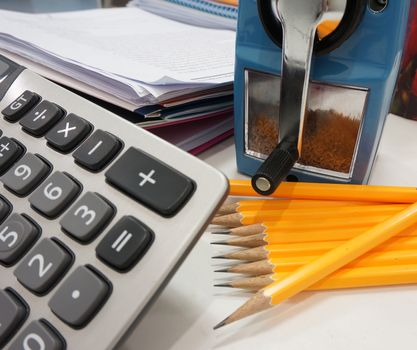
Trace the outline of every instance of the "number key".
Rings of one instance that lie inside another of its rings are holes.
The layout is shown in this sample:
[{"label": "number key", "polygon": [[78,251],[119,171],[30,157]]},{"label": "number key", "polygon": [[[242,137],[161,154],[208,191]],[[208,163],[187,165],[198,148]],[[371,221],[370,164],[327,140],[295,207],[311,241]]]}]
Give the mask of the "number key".
[{"label": "number key", "polygon": [[43,320],[38,321],[32,321],[17,337],[8,350],[64,350],[66,347],[65,342],[62,337],[50,324]]},{"label": "number key", "polygon": [[104,229],[114,214],[114,209],[104,198],[92,192],[88,192],[67,212],[61,220],[60,224],[63,230],[75,238],[83,242],[87,242],[90,241]]},{"label": "number key", "polygon": [[43,239],[22,261],[18,266],[14,273],[19,282],[34,293],[41,294],[47,293],[52,287],[64,274],[70,266],[73,260],[72,254],[62,244],[50,239]]},{"label": "number key", "polygon": [[0,263],[7,265],[11,265],[17,261],[31,245],[38,236],[39,234],[39,229],[28,219],[24,216],[16,213],[13,213],[0,227]]},{"label": "number key", "polygon": [[55,172],[39,187],[35,190],[29,198],[29,201],[32,207],[39,212],[49,218],[53,218],[59,215],[62,211],[66,209],[79,193],[81,189],[79,184],[69,176],[67,174],[60,172]]},{"label": "number key", "polygon": [[15,292],[8,289],[4,290],[0,290],[0,347],[16,332],[26,318],[28,314],[28,309],[26,305],[22,302],[21,298],[16,295]]},{"label": "number key", "polygon": [[30,153],[26,153],[1,179],[6,188],[22,196],[27,194],[31,191],[46,177],[50,170],[50,167],[39,157]]}]

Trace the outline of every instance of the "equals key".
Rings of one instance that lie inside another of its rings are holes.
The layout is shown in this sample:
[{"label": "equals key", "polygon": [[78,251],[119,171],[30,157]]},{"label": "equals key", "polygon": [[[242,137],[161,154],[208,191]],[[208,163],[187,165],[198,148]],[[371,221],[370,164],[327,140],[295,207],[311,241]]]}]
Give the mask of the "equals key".
[{"label": "equals key", "polygon": [[107,132],[100,130],[96,130],[73,154],[76,163],[85,168],[91,171],[96,172],[100,171],[106,167],[120,151],[122,147],[121,141],[113,135]]}]

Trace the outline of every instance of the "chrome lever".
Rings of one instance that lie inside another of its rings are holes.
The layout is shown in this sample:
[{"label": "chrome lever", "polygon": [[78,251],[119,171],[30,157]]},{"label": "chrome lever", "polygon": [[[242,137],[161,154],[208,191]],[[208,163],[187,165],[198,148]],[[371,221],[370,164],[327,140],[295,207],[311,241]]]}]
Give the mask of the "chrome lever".
[{"label": "chrome lever", "polygon": [[282,66],[281,89],[278,124],[279,136],[278,145],[257,171],[256,175],[252,179],[252,185],[257,192],[264,195],[268,195],[274,192],[278,186],[282,182],[299,158],[301,150],[302,137],[306,106],[312,56],[317,26],[328,9],[328,0],[271,0],[274,13],[280,20],[283,31]]}]

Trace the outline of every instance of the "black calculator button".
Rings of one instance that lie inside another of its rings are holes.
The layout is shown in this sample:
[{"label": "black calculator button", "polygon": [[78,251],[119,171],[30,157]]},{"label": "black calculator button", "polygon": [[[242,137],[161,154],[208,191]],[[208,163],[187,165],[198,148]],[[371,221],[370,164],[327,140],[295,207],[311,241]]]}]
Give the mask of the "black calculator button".
[{"label": "black calculator button", "polygon": [[50,166],[39,157],[31,153],[27,153],[0,179],[8,189],[17,194],[22,196],[27,194],[33,190],[48,174],[50,171]]},{"label": "black calculator button", "polygon": [[82,118],[74,114],[70,114],[56,125],[46,134],[46,138],[50,146],[62,152],[68,152],[72,150],[80,143],[81,143],[91,130],[91,124]]},{"label": "black calculator button", "polygon": [[20,263],[14,272],[14,274],[19,282],[31,291],[37,294],[44,294],[50,290],[69,268],[73,260],[72,254],[60,244],[57,243],[53,240],[45,238],[46,239],[41,240]]},{"label": "black calculator button", "polygon": [[130,216],[125,216],[114,225],[96,248],[96,253],[99,258],[107,264],[119,271],[126,271],[132,268],[146,252],[154,240],[154,234],[151,230],[138,220]]},{"label": "black calculator button", "polygon": [[13,140],[4,136],[0,138],[0,175],[4,174],[13,163],[21,156],[23,152],[23,148],[19,144]]},{"label": "black calculator button", "polygon": [[110,221],[114,214],[114,208],[103,197],[91,192],[87,192],[84,196],[79,199],[63,217],[60,222],[62,229],[67,233],[79,241],[86,242],[90,241],[98,235]]},{"label": "black calculator button", "polygon": [[38,237],[40,229],[24,216],[16,213],[13,213],[0,227],[0,263],[7,265],[12,265],[22,256]]},{"label": "black calculator button", "polygon": [[15,122],[18,120],[36,104],[40,99],[38,95],[28,90],[26,90],[15,100],[7,107],[2,111],[3,116],[4,114],[5,119],[11,122]]},{"label": "black calculator button", "polygon": [[20,120],[20,123],[25,131],[35,136],[42,136],[62,118],[64,114],[63,110],[55,104],[45,100],[43,100],[33,109]]},{"label": "black calculator button", "polygon": [[107,132],[100,130],[96,130],[73,154],[76,163],[89,170],[94,171],[100,171],[116,156],[122,147],[122,144],[118,138]]},{"label": "black calculator button", "polygon": [[10,203],[4,198],[0,196],[0,223],[8,216],[12,209]]},{"label": "black calculator button", "polygon": [[80,185],[69,176],[62,172],[55,172],[40,186],[35,190],[29,198],[29,201],[32,207],[39,212],[49,218],[54,218],[67,208],[76,197],[81,190]]},{"label": "black calculator button", "polygon": [[107,181],[130,196],[161,215],[168,217],[176,214],[190,197],[194,190],[194,182],[184,175],[153,157],[135,148],[132,147],[127,150],[105,174]]},{"label": "black calculator button", "polygon": [[85,266],[80,266],[66,279],[53,296],[48,304],[51,309],[62,321],[75,328],[83,328],[101,308],[109,296],[111,291],[111,284],[102,275]]},{"label": "black calculator button", "polygon": [[7,290],[0,290],[0,347],[2,347],[8,340],[18,329],[22,324],[27,317],[28,314],[28,310],[25,304],[13,293],[6,289]]},{"label": "black calculator button", "polygon": [[30,350],[34,349],[45,350],[62,350],[66,349],[66,344],[62,337],[57,330],[53,328],[50,324],[42,320],[37,321],[32,321],[17,337],[10,346],[9,350]]}]

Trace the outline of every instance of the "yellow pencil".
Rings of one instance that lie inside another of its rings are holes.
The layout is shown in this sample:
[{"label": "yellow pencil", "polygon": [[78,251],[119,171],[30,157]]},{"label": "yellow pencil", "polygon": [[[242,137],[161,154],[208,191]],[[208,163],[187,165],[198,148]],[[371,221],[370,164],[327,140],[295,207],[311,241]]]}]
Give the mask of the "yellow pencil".
[{"label": "yellow pencil", "polygon": [[[255,276],[288,271],[294,271],[299,268],[318,259],[321,255],[314,255],[310,256],[286,256],[274,257],[259,261],[234,265],[214,272],[222,272],[251,275]],[[417,249],[405,250],[398,251],[394,250],[369,252],[347,264],[345,268],[365,267],[374,266],[386,266],[399,264],[404,265],[415,263],[417,262]]]},{"label": "yellow pencil", "polygon": [[281,210],[265,210],[243,211],[238,213],[214,217],[211,224],[232,227],[236,227],[264,222],[265,221],[275,221],[296,219],[301,221],[306,220],[328,220],[332,218],[339,218],[352,217],[356,218],[363,217],[368,217],[374,215],[392,215],[399,212],[407,207],[407,204],[393,204],[389,205],[359,206],[328,208],[313,208],[303,209]]},{"label": "yellow pencil", "polygon": [[[417,202],[417,189],[414,187],[396,187],[380,186],[325,184],[307,183],[290,183],[284,182],[278,188],[275,193],[269,197],[273,198],[300,199],[347,201],[355,201],[395,203],[413,203]],[[254,191],[249,180],[230,180],[230,196],[262,197],[258,193]]]},{"label": "yellow pencil", "polygon": [[362,234],[329,251],[318,258],[294,271],[285,278],[275,282],[260,291],[228,317],[217,325],[215,329],[279,304],[285,300],[308,288],[359,257],[413,225],[417,223],[417,202],[404,210],[381,223],[367,230]]},{"label": "yellow pencil", "polygon": [[[380,266],[345,269],[339,270],[306,289],[315,291],[320,290],[344,289],[370,287],[396,285],[417,284],[417,261],[409,265]],[[226,287],[244,289],[252,291],[257,291],[271,284],[287,278],[292,272],[284,272],[282,273],[272,274],[247,278],[243,278],[225,283],[217,284],[216,287]]]},{"label": "yellow pencil", "polygon": [[[276,244],[264,245],[249,249],[239,250],[213,257],[215,259],[223,259],[247,261],[253,262],[262,260],[282,257],[307,256],[320,255],[343,244],[346,241],[325,241],[321,242],[306,242],[298,243]],[[385,243],[375,248],[375,251],[404,250],[408,250],[417,249],[417,236],[403,237],[398,236],[391,239]]]},{"label": "yellow pencil", "polygon": [[351,202],[339,201],[305,200],[285,200],[269,199],[263,200],[260,199],[256,200],[246,200],[223,204],[216,214],[223,215],[232,214],[246,211],[259,210],[284,210],[295,209],[318,208],[324,209],[325,208],[345,207],[354,206],[361,206],[374,205],[377,203],[367,202]]},{"label": "yellow pencil", "polygon": [[[391,215],[375,215],[377,216],[354,217],[354,216],[330,218],[325,220],[321,219],[317,219],[306,221],[294,220],[284,220],[272,222],[270,221],[266,221],[261,223],[236,227],[227,227],[218,231],[213,231],[213,233],[220,234],[225,234],[244,237],[263,233],[265,234],[279,232],[285,233],[300,232],[305,232],[323,230],[330,230],[334,231],[345,228],[364,228],[369,227],[387,219]],[[324,239],[318,239],[321,241]]]}]

